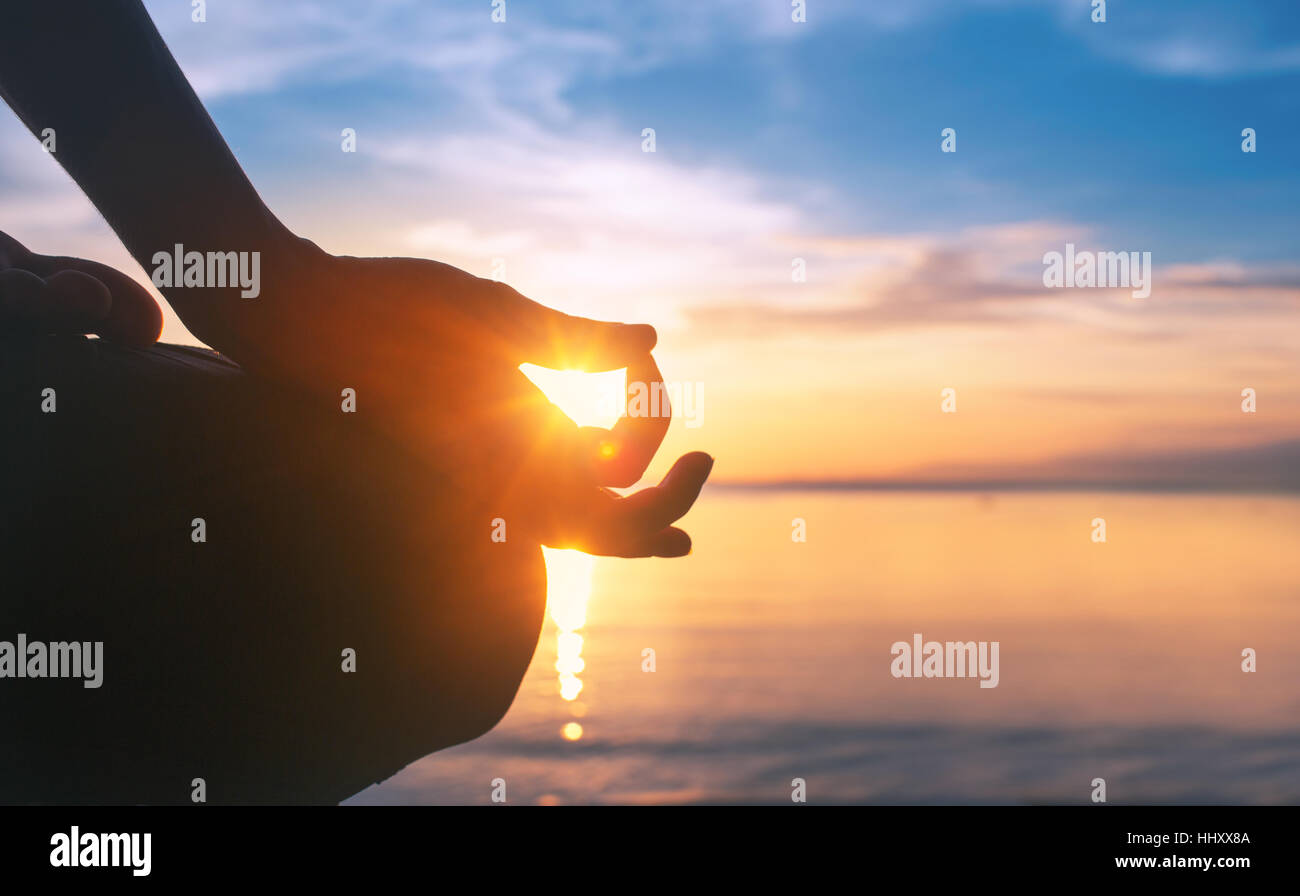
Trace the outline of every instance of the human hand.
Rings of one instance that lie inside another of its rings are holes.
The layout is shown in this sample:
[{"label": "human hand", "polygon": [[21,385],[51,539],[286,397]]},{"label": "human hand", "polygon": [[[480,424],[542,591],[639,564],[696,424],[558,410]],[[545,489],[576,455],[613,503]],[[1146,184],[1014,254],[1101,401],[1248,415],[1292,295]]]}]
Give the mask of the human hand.
[{"label": "human hand", "polygon": [[129,346],[142,347],[156,342],[161,328],[161,310],[148,291],[122,272],[97,262],[74,258],[37,255],[6,234],[0,231],[0,334],[94,334]]},{"label": "human hand", "polygon": [[[640,479],[667,431],[669,410],[658,416],[624,416],[612,430],[578,428],[517,369],[524,361],[556,369],[609,370],[627,367],[629,382],[657,383],[661,376],[650,354],[657,337],[652,327],[575,318],[533,302],[504,284],[478,278],[449,265],[421,259],[333,257],[306,240],[291,240],[263,257],[261,293],[256,299],[231,298],[205,304],[205,319],[190,325],[195,334],[251,370],[285,380],[337,404],[344,388],[356,389],[357,414],[448,475],[448,480],[491,500],[513,535],[520,531],[541,544],[615,556],[679,556],[690,552],[690,537],[671,524],[689,511],[712,467],[712,457],[696,452],[682,456],[659,485],[622,498],[605,486],[628,487]],[[487,538],[489,520],[480,521]]]}]

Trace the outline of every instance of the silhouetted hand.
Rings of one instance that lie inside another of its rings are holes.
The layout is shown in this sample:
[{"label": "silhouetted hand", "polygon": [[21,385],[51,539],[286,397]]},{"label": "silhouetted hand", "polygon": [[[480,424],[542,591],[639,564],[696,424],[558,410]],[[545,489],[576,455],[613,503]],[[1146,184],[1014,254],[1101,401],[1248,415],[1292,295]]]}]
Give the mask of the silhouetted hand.
[{"label": "silhouetted hand", "polygon": [[[509,527],[544,544],[615,556],[680,556],[690,551],[690,537],[670,524],[688,512],[711,468],[713,459],[696,452],[681,457],[660,485],[623,498],[603,486],[628,487],[640,479],[667,431],[669,409],[650,417],[624,417],[612,431],[576,426],[517,369],[524,361],[559,369],[607,370],[627,367],[629,382],[657,383],[661,376],[650,354],[656,339],[653,328],[572,317],[530,301],[511,288],[438,262],[418,259],[334,257],[305,240],[290,239],[269,254],[262,267],[266,282],[257,300],[214,296],[205,313],[185,319],[196,334],[244,365],[338,402],[343,388],[357,389],[358,415],[418,453],[463,488],[496,501]],[[0,232],[0,333],[93,333],[132,346],[150,345],[158,337],[162,314],[150,294],[126,274],[94,261],[34,254]]]},{"label": "silhouetted hand", "polygon": [[671,422],[665,407],[660,416],[623,417],[613,430],[578,428],[517,369],[524,361],[555,369],[609,370],[627,367],[629,382],[657,383],[661,376],[650,354],[657,338],[652,327],[574,318],[529,300],[511,288],[441,263],[421,259],[333,257],[309,241],[290,238],[262,255],[260,295],[248,300],[214,290],[213,300],[200,306],[189,296],[186,322],[195,334],[248,369],[293,383],[338,406],[344,389],[356,389],[356,414],[445,472],[457,484],[492,499],[508,526],[543,544],[614,556],[681,556],[691,549],[688,535],[670,524],[688,512],[712,467],[712,458],[696,452],[680,458],[661,484],[622,498],[603,486],[628,487],[641,478]]},{"label": "silhouetted hand", "polygon": [[0,232],[0,333],[91,333],[131,346],[146,346],[157,340],[161,327],[161,311],[149,292],[122,272],[97,262],[73,258],[37,255],[6,234]]}]

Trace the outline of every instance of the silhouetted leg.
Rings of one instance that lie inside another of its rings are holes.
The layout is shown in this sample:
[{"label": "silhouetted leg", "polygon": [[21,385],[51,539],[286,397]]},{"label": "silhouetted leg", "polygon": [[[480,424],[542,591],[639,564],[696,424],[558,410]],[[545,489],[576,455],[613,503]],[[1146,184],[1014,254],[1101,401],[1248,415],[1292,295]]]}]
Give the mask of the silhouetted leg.
[{"label": "silhouetted leg", "polygon": [[[318,407],[254,381],[221,357],[203,350],[162,345],[135,351],[95,340],[46,337],[0,345],[0,491],[4,499],[0,640],[104,641],[103,687],[86,689],[80,681],[0,678],[0,802],[190,802],[192,779],[204,778],[208,802],[337,802],[434,750],[475,737],[493,726],[509,706],[536,645],[545,599],[544,567],[536,544],[491,542],[492,508],[477,505],[404,450],[373,435],[362,414]],[[43,389],[54,389],[54,412],[42,411]],[[345,648],[355,651],[355,672],[343,671]]]}]

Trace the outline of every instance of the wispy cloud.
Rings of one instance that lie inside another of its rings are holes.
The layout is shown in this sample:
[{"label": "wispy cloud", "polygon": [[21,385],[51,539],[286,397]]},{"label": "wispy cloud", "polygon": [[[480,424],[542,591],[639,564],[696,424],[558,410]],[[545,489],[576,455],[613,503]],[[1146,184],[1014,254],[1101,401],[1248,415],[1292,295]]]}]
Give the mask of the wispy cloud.
[{"label": "wispy cloud", "polygon": [[1289,72],[1300,69],[1300,41],[1294,4],[1283,0],[1275,3],[1225,4],[1216,0],[1181,0],[1175,3],[1110,3],[1105,24],[1091,21],[1091,4],[1074,0],[1058,0],[1058,22],[1082,41],[1092,52],[1142,70],[1165,75],[1209,79],[1256,76]]},{"label": "wispy cloud", "polygon": [[1184,328],[1175,321],[1192,315],[1233,314],[1239,317],[1281,315],[1300,309],[1300,269],[1293,265],[1252,266],[1232,261],[1154,266],[1152,296],[1136,302],[1129,288],[1051,289],[1042,285],[1043,253],[1061,250],[1068,241],[1082,249],[1115,249],[1097,244],[1087,228],[1052,222],[1025,222],[971,229],[952,235],[870,235],[806,240],[804,248],[813,271],[824,260],[832,272],[810,287],[811,301],[790,302],[756,301],[712,304],[688,310],[692,323],[713,334],[789,333],[791,328],[868,332],[902,327],[1051,322],[1156,338]]}]

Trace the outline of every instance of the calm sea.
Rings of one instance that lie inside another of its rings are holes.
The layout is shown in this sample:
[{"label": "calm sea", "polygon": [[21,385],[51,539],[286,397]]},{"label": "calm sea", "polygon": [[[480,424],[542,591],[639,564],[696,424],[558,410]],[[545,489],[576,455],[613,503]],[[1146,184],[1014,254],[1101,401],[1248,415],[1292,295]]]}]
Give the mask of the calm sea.
[{"label": "calm sea", "polygon": [[[1104,778],[1110,803],[1297,803],[1300,793],[1300,498],[1090,493],[751,492],[710,488],[686,520],[696,551],[684,560],[622,561],[549,551],[550,608],[534,661],[511,710],[495,730],[471,743],[430,755],[349,803],[489,803],[493,778],[505,778],[509,803],[789,803],[793,778],[802,778],[811,803],[1088,803],[1094,778]],[[893,678],[891,645],[920,633],[926,641],[998,641],[999,686],[981,689],[976,679]],[[793,519],[806,520],[806,543],[791,540]],[[1094,518],[1105,519],[1106,543],[1093,542]],[[1241,669],[1246,648],[1256,651],[1257,672]]]}]

